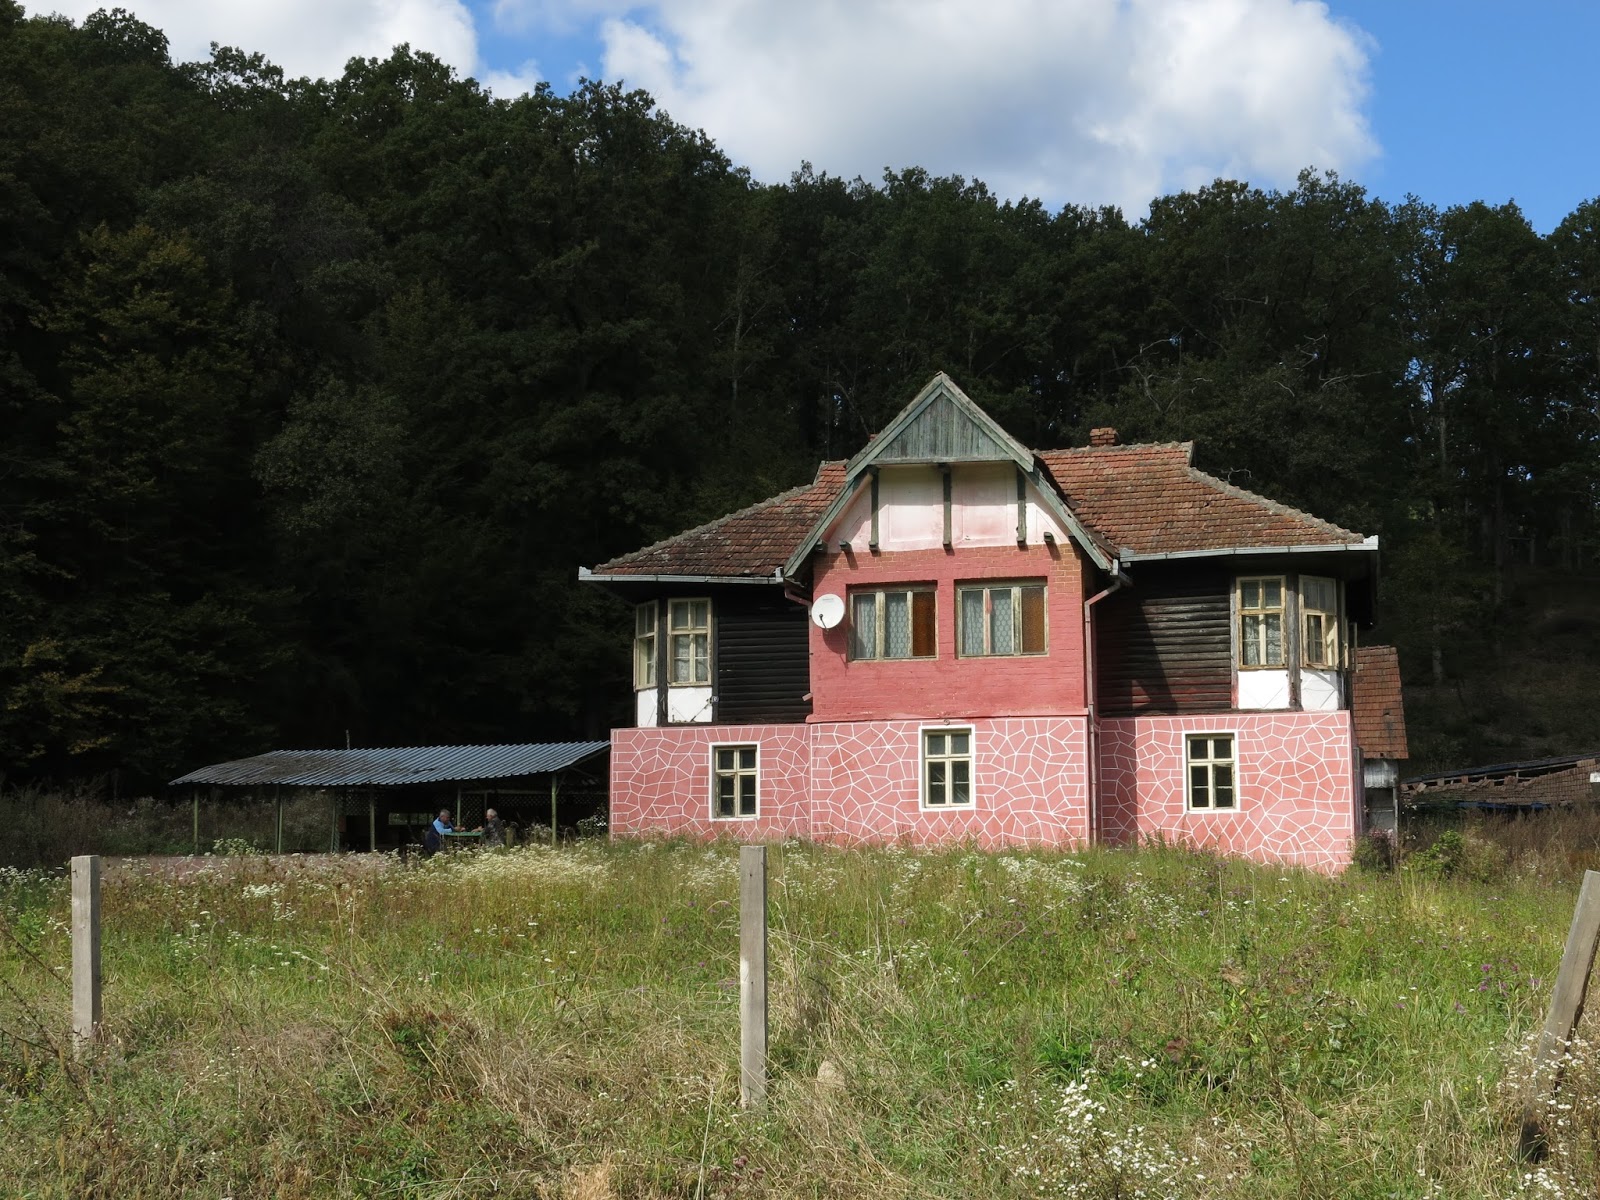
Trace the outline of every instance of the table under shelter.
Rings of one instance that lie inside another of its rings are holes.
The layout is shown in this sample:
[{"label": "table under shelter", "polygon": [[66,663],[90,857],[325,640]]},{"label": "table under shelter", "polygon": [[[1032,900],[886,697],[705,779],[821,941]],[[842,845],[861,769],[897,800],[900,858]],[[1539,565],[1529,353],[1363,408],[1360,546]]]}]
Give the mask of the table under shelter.
[{"label": "table under shelter", "polygon": [[329,850],[386,850],[420,843],[422,832],[442,808],[450,808],[457,826],[466,830],[480,826],[489,807],[528,837],[558,838],[560,828],[604,808],[607,790],[609,741],[320,750],[278,750],[202,767],[170,782],[172,787],[190,790],[194,812],[195,854],[200,852],[200,805],[224,796],[276,805],[276,850],[283,852],[283,799],[297,790],[321,793],[329,800]]}]

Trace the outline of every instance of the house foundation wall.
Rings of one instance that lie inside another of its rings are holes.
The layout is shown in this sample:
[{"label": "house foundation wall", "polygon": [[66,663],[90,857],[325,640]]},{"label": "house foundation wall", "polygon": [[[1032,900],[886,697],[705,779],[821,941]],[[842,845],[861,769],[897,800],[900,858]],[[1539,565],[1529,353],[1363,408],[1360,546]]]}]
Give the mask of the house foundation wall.
[{"label": "house foundation wall", "polygon": [[[1083,716],[1059,716],[823,723],[812,726],[813,837],[850,844],[899,840],[920,844],[970,842],[986,848],[1020,845],[1078,845],[1087,842],[1087,728]],[[972,804],[937,809],[922,803],[921,748],[923,729],[951,727],[972,729]]]},{"label": "house foundation wall", "polygon": [[[620,836],[653,833],[752,840],[794,836],[847,844],[904,840],[917,844],[968,842],[985,847],[1016,845],[1078,845],[1087,841],[1087,736],[1084,716],[953,719],[946,717],[889,721],[737,726],[689,726],[613,730],[610,828]],[[930,727],[972,730],[972,804],[938,809],[922,802],[922,732]],[[750,819],[714,819],[711,815],[711,749],[718,744],[753,744],[759,747],[760,816]]]},{"label": "house foundation wall", "polygon": [[[1266,862],[1279,862],[1337,871],[1349,863],[1357,830],[1358,795],[1354,771],[1353,733],[1348,710],[1332,712],[1245,713],[1105,719],[1100,724],[1101,821],[1105,841],[1128,843],[1155,836]],[[1187,804],[1185,738],[1186,733],[1231,733],[1235,740],[1237,807],[1231,811],[1190,811]]]},{"label": "house foundation wall", "polygon": [[[618,835],[662,834],[761,840],[798,836],[847,845],[901,841],[919,845],[970,843],[981,847],[1085,845],[1089,840],[1087,719],[1083,715],[994,717],[729,726],[680,726],[612,731],[611,828]],[[1127,844],[1157,837],[1264,861],[1336,871],[1348,864],[1358,825],[1350,713],[1340,711],[1104,719],[1099,734],[1101,832],[1105,842]],[[926,729],[954,727],[972,730],[972,804],[938,809],[923,803],[921,740]],[[1235,739],[1237,808],[1226,811],[1190,811],[1185,788],[1185,734],[1230,733]],[[729,744],[758,746],[760,813],[753,819],[712,818],[712,747]]]}]

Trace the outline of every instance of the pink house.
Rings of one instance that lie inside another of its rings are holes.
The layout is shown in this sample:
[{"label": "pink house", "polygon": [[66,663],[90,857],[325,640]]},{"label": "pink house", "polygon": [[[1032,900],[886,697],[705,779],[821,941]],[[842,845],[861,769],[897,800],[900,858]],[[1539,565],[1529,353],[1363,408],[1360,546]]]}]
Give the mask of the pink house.
[{"label": "pink house", "polygon": [[618,835],[654,832],[761,839],[795,836],[845,843],[897,840],[1069,846],[1161,836],[1254,857],[1333,870],[1347,863],[1362,822],[1361,756],[1350,711],[1355,630],[1371,622],[1377,542],[1195,471],[1189,444],[1118,445],[1112,429],[1095,430],[1087,447],[1037,452],[1019,444],[941,373],[851,461],[822,463],[815,482],[579,574],[633,603],[635,725],[612,732],[611,826]]}]

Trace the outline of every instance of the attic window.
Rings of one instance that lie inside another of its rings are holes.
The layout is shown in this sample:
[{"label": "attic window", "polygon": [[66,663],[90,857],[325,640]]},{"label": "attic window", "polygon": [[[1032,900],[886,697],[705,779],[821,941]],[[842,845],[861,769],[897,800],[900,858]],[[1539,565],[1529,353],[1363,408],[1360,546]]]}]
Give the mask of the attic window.
[{"label": "attic window", "polygon": [[1284,581],[1282,577],[1262,577],[1258,578],[1242,578],[1238,581],[1239,649],[1241,667],[1282,667],[1284,663]]}]

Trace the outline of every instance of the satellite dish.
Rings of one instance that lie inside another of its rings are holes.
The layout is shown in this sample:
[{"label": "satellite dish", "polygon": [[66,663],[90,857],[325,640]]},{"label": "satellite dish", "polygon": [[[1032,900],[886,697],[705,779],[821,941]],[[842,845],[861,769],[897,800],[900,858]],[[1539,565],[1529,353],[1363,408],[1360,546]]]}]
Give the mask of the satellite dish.
[{"label": "satellite dish", "polygon": [[836,594],[825,594],[816,598],[810,609],[810,616],[813,623],[823,630],[831,629],[839,625],[843,619],[845,612],[845,604],[843,598]]}]

